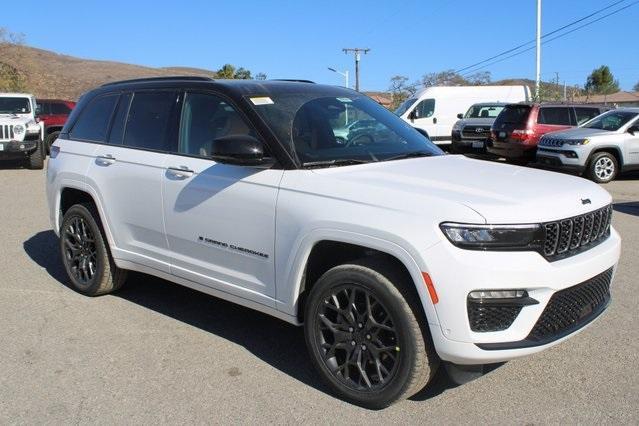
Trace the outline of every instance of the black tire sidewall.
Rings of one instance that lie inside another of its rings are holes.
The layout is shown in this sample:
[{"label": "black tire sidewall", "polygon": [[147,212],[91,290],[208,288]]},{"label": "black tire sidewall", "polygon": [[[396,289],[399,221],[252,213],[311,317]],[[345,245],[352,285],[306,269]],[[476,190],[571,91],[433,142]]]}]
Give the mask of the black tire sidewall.
[{"label": "black tire sidewall", "polygon": [[[332,390],[341,397],[351,402],[369,408],[382,408],[388,406],[403,394],[407,387],[412,370],[415,364],[415,339],[423,337],[412,335],[408,317],[401,302],[391,288],[392,284],[379,280],[373,275],[360,270],[345,270],[349,266],[345,264],[343,268],[330,270],[321,277],[313,288],[306,305],[305,320],[305,339],[313,364],[320,373],[323,379]],[[378,390],[370,392],[362,392],[349,388],[333,375],[322,359],[322,350],[318,345],[316,321],[318,310],[327,292],[334,288],[346,283],[358,285],[370,292],[381,302],[393,319],[400,349],[399,353],[397,370],[390,383]]]},{"label": "black tire sidewall", "polygon": [[[588,175],[590,179],[597,183],[603,184],[611,182],[615,179],[619,172],[619,165],[617,160],[615,156],[607,152],[596,152],[591,158],[588,164]],[[608,179],[604,180],[599,178],[596,174],[595,169],[595,165],[598,160],[603,157],[610,158],[614,166],[614,172],[612,176]]]},{"label": "black tire sidewall", "polygon": [[[78,204],[73,206],[65,213],[60,230],[60,253],[64,267],[73,288],[80,293],[88,295],[96,295],[100,289],[101,283],[105,274],[106,264],[108,257],[103,237],[100,228],[97,223],[91,212],[86,206]],[[81,217],[88,225],[93,233],[95,240],[97,265],[95,273],[88,286],[77,281],[70,270],[69,265],[65,257],[65,253],[63,233],[70,221],[76,217]]]},{"label": "black tire sidewall", "polygon": [[61,131],[54,131],[52,132],[46,136],[44,145],[47,153],[49,155],[51,146],[55,141],[59,135]]},{"label": "black tire sidewall", "polygon": [[33,153],[30,154],[27,160],[30,169],[38,170],[43,169],[44,165],[44,151],[43,142],[40,140],[38,140],[37,146]]}]

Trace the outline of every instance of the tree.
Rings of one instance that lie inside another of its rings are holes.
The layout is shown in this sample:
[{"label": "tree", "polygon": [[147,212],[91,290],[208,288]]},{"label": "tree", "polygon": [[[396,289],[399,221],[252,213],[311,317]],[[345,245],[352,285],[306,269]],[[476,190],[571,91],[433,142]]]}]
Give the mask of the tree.
[{"label": "tree", "polygon": [[491,83],[491,71],[480,71],[472,74],[466,77],[466,81],[471,85],[486,85]]},{"label": "tree", "polygon": [[639,91],[639,82],[637,82],[633,87],[633,91]]},{"label": "tree", "polygon": [[[13,92],[27,90],[24,76],[20,73],[18,69],[6,63],[0,61],[0,91]],[[24,43],[25,36],[21,33],[15,33],[11,32],[4,27],[0,27],[0,46],[21,45]]]},{"label": "tree", "polygon": [[233,77],[233,78],[238,79],[250,79],[252,78],[251,73],[250,71],[242,67],[238,68]]},{"label": "tree", "polygon": [[390,80],[390,84],[389,91],[391,95],[391,104],[390,108],[394,110],[405,100],[413,94],[415,93],[415,89],[416,85],[407,85],[408,78],[400,75],[395,75]]},{"label": "tree", "polygon": [[437,86],[454,86],[477,85],[485,85],[491,83],[491,73],[488,71],[484,71],[476,72],[465,77],[451,69],[434,73],[428,73],[422,76],[421,83],[424,87]]},{"label": "tree", "polygon": [[235,75],[236,70],[234,66],[230,64],[225,64],[217,71],[216,72],[217,78],[224,79],[233,79]]},{"label": "tree", "polygon": [[256,81],[257,80],[265,80],[267,79],[267,75],[265,73],[261,72],[257,73],[255,76]]},{"label": "tree", "polygon": [[620,90],[618,80],[615,80],[608,66],[604,65],[595,69],[588,77],[585,86],[586,92],[593,94],[609,94],[617,92]]}]

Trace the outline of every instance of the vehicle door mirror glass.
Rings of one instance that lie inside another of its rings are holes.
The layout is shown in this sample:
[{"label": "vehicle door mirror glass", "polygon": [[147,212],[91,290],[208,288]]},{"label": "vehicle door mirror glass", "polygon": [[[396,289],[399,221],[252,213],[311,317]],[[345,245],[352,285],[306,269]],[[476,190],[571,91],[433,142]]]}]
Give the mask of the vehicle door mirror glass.
[{"label": "vehicle door mirror glass", "polygon": [[458,119],[463,119],[463,113],[458,113],[457,116]]},{"label": "vehicle door mirror glass", "polygon": [[213,140],[211,144],[211,157],[214,161],[225,164],[241,165],[248,166],[264,165],[266,162],[264,149],[264,145],[261,141],[250,135],[228,135]]},{"label": "vehicle door mirror glass", "polygon": [[639,125],[636,124],[628,128],[627,132],[633,135],[634,137],[638,132],[639,134]]},{"label": "vehicle door mirror glass", "polygon": [[408,118],[412,121],[420,117],[419,116],[418,108],[415,108],[409,113]]}]

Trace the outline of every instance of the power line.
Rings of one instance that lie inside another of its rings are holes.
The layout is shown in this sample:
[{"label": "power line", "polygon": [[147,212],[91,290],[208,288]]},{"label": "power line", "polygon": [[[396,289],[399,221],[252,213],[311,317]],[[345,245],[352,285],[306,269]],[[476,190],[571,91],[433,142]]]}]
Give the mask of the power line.
[{"label": "power line", "polygon": [[[573,29],[546,40],[541,44],[544,45],[552,41],[556,40],[574,32],[587,26],[591,25],[617,13],[634,5],[639,3],[639,0],[638,0],[614,11],[577,27]],[[495,64],[527,52],[535,48],[535,46],[533,46],[515,53],[472,70],[466,73],[462,74],[462,76],[467,76],[472,74],[480,70]]]},{"label": "power line", "polygon": [[[561,27],[541,36],[542,39],[559,32],[563,30],[590,18],[627,0],[619,0],[601,9],[600,9]],[[457,73],[470,69],[490,61],[499,57],[518,50],[523,47],[535,42],[537,40],[533,39],[533,40],[527,42],[502,52],[489,58],[471,65],[461,68],[455,71]],[[527,51],[532,49],[528,49]]]}]

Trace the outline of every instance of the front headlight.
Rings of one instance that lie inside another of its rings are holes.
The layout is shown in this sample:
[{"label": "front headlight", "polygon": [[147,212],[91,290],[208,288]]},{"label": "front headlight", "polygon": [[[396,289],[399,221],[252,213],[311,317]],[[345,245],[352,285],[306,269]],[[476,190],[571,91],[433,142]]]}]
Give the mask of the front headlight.
[{"label": "front headlight", "polygon": [[18,125],[14,125],[13,129],[14,133],[16,136],[23,134],[25,130],[25,128],[23,125],[17,124]]},{"label": "front headlight", "polygon": [[566,140],[565,139],[564,144],[571,145],[584,145],[589,143],[589,139],[585,138],[587,139],[571,140]]},{"label": "front headlight", "polygon": [[506,225],[482,225],[450,223],[441,223],[440,228],[450,242],[456,246],[466,249],[475,250],[525,250],[536,251],[542,247],[543,235],[543,230],[540,224]]},{"label": "front headlight", "polygon": [[461,126],[457,121],[453,126],[452,131],[461,131]]}]

